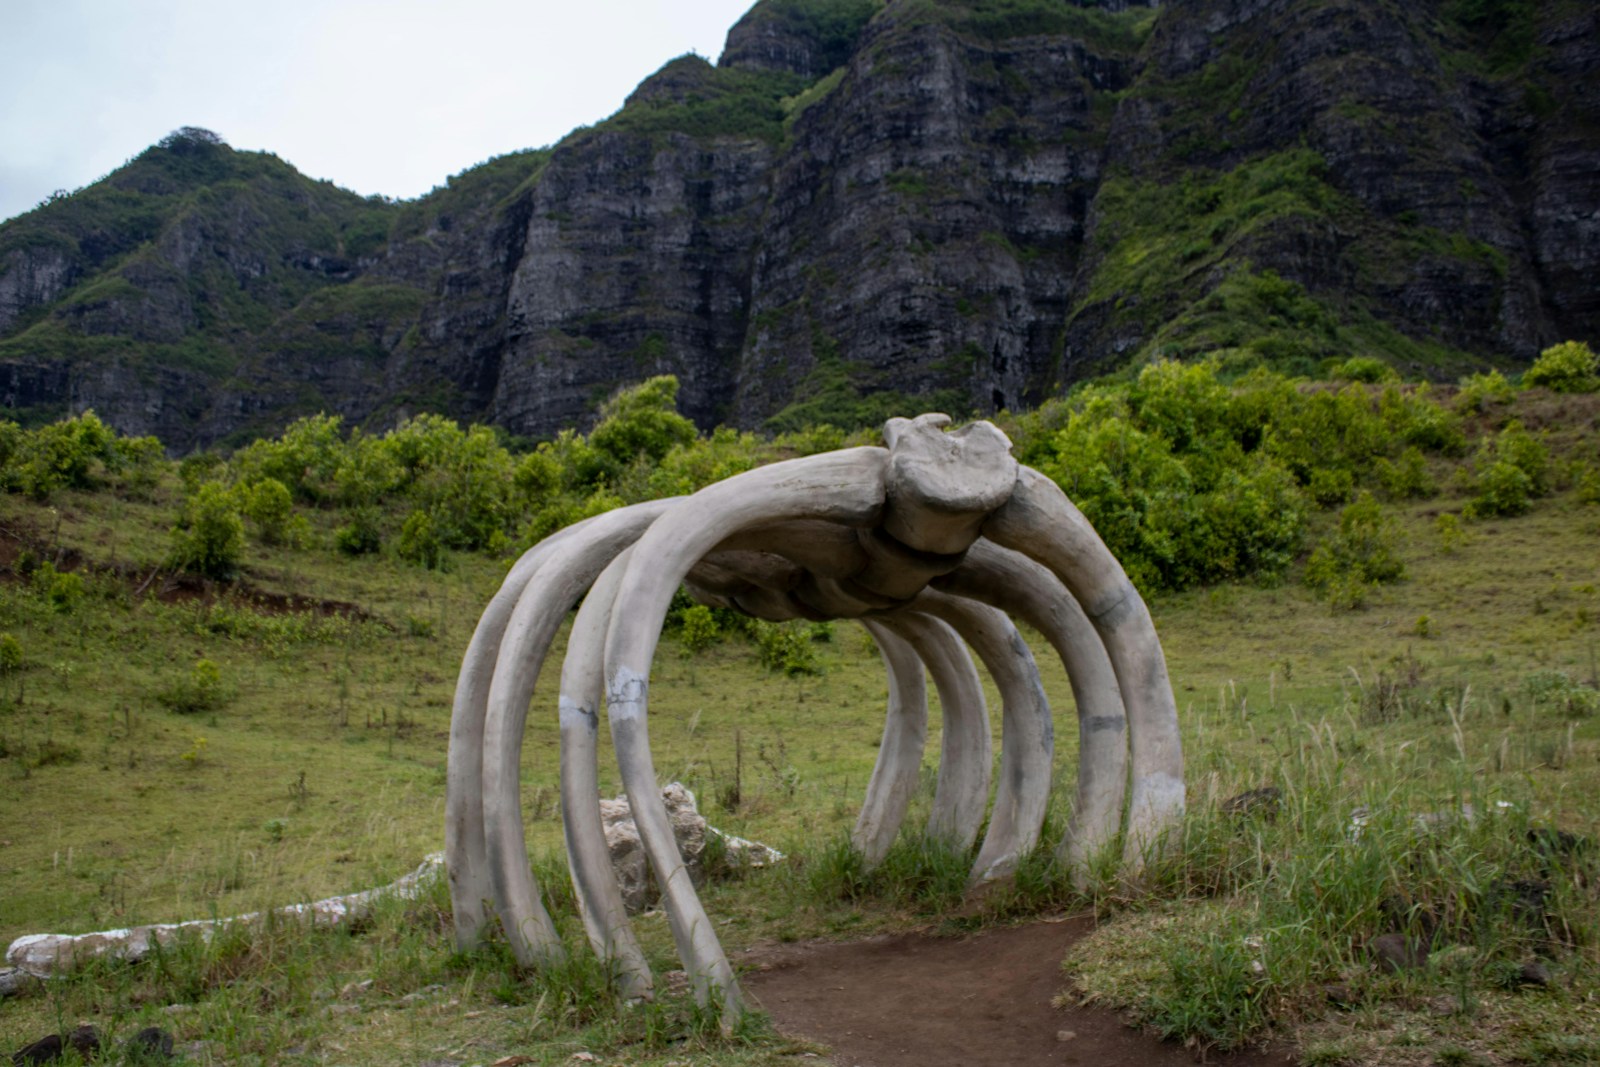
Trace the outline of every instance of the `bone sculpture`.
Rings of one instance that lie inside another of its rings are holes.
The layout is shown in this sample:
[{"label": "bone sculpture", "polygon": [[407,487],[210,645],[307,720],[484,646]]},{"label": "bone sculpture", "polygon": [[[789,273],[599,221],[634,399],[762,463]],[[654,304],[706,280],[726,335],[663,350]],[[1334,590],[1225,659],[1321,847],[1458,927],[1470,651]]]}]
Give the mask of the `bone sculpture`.
[{"label": "bone sculpture", "polygon": [[[596,738],[603,694],[620,771],[679,951],[700,1003],[718,1001],[730,1019],[743,1007],[734,975],[682,864],[656,782],[647,734],[648,671],[670,600],[681,582],[700,601],[766,619],[859,619],[882,653],[890,690],[883,742],[851,840],[869,865],[882,860],[901,826],[917,783],[928,723],[924,667],[932,678],[944,713],[939,773],[927,831],[967,849],[990,814],[971,874],[974,883],[1005,875],[1037,842],[1047,805],[1053,761],[1053,722],[1032,655],[1010,619],[1037,628],[1062,660],[1078,710],[1080,763],[1073,812],[1056,856],[1076,876],[1122,832],[1122,869],[1136,874],[1183,812],[1182,754],[1165,661],[1146,606],[1092,527],[1052,481],[1015,461],[1004,433],[984,421],[947,433],[943,414],[888,421],[883,446],[849,449],[759,467],[685,497],[633,505],[586,520],[543,540],[518,561],[484,612],[464,658],[455,698],[449,750],[446,853],[458,945],[471,948],[496,914],[519,964],[534,967],[560,959],[563,949],[527,864],[518,782],[523,729],[535,683],[560,622],[586,592],[569,636],[559,696],[561,808],[570,869],[588,938],[630,997],[649,997],[652,980],[611,872],[599,816]],[[971,646],[994,680],[1003,702],[999,783],[989,809],[992,742],[981,682],[965,646]]]}]

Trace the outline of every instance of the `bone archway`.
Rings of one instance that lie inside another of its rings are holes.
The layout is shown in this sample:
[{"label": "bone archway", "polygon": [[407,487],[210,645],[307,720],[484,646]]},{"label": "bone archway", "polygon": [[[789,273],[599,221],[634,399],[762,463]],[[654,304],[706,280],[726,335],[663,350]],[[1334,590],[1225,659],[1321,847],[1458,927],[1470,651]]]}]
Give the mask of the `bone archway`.
[{"label": "bone archway", "polygon": [[[628,996],[648,996],[652,978],[624,913],[600,828],[595,760],[600,704],[604,694],[618,764],[678,949],[699,1000],[735,1013],[742,1007],[736,980],[678,854],[649,753],[647,721],[649,667],[672,595],[682,583],[699,601],[767,619],[860,619],[882,651],[890,685],[884,741],[852,839],[869,864],[880,860],[900,828],[922,759],[927,713],[924,667],[933,678],[945,715],[938,784],[928,830],[969,848],[988,811],[989,828],[972,869],[973,882],[1008,874],[1038,839],[1048,799],[1053,757],[1052,719],[1031,654],[1011,622],[1012,615],[1040,631],[1063,662],[1079,713],[1080,764],[1072,817],[1056,855],[1075,874],[1122,833],[1122,869],[1136,874],[1184,810],[1182,759],[1174,702],[1161,648],[1143,600],[1091,526],[1053,482],[1011,458],[1009,439],[986,421],[946,433],[947,416],[926,415],[885,425],[885,446],[845,450],[759,467],[685,497],[634,505],[576,524],[536,545],[515,566],[485,611],[463,660],[452,718],[447,795],[446,851],[458,945],[476,943],[494,910],[520,963],[533,966],[559,958],[562,948],[528,869],[517,785],[522,736],[532,692],[559,623],[587,591],[569,639],[560,694],[562,811],[572,877],[591,944],[611,964]],[[994,678],[1003,700],[1001,778],[991,811],[989,721],[969,644]]]}]

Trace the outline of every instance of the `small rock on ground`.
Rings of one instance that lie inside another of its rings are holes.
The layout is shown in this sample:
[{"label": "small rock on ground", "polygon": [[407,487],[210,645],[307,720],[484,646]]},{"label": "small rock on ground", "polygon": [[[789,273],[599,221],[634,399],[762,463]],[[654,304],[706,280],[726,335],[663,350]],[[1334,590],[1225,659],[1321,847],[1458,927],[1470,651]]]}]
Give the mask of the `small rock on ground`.
[{"label": "small rock on ground", "polygon": [[68,1035],[50,1034],[33,1042],[12,1055],[12,1062],[15,1067],[37,1067],[60,1060],[68,1048],[75,1050],[85,1062],[98,1056],[101,1046],[98,1029],[91,1025],[79,1025]]},{"label": "small rock on ground", "polygon": [[1522,984],[1539,987],[1547,986],[1553,981],[1548,967],[1541,961],[1534,958],[1523,963],[1520,968],[1518,977]]},{"label": "small rock on ground", "polygon": [[1429,954],[1428,946],[1419,940],[1396,933],[1388,933],[1373,939],[1369,946],[1380,970],[1386,973],[1397,973],[1426,966]]}]

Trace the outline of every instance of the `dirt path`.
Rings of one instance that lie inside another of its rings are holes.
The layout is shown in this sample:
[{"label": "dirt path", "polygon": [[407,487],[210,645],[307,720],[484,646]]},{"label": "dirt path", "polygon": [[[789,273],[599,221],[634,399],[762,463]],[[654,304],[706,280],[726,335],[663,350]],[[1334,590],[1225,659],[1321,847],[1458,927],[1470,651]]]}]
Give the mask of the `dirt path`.
[{"label": "dirt path", "polygon": [[[764,946],[750,950],[739,962],[752,969],[743,983],[784,1033],[831,1045],[838,1067],[1059,1067],[1063,1065],[1187,1067],[1198,1060],[1193,1052],[1175,1044],[1156,1041],[1125,1026],[1115,1014],[1101,1009],[1055,1009],[1049,1002],[1064,987],[1059,966],[1068,948],[1092,927],[1086,916],[987,931],[965,938],[940,938],[916,934],[880,937],[861,942]],[[1285,1050],[1208,1057],[1206,1062],[1241,1067],[1279,1067],[1296,1059]]]}]

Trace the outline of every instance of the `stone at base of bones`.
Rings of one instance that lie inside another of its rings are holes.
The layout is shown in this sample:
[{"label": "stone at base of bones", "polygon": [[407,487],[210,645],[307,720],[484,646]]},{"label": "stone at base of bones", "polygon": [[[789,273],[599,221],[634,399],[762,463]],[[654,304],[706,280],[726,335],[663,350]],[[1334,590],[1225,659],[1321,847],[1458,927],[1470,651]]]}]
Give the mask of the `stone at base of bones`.
[{"label": "stone at base of bones", "polygon": [[[695,795],[680,782],[672,782],[661,788],[662,798],[672,824],[674,839],[696,889],[704,885],[704,855],[709,839],[719,839],[723,849],[723,862],[730,866],[762,867],[781,859],[782,853],[763,844],[723,833],[710,825],[698,811]],[[651,875],[627,796],[600,800],[601,817],[612,866],[627,910],[631,915],[643,912],[659,899],[659,890]]]}]

